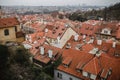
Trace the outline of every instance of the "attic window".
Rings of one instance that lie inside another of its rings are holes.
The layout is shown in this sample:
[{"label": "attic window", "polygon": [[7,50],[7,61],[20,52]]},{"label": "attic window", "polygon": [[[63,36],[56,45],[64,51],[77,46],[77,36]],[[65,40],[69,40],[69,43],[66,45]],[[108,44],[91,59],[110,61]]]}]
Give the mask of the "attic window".
[{"label": "attic window", "polygon": [[56,29],[60,28],[58,27],[60,26],[56,27]]},{"label": "attic window", "polygon": [[84,65],[82,62],[78,62],[80,63],[76,66],[76,68],[78,72],[82,72],[82,69]]},{"label": "attic window", "polygon": [[63,63],[65,67],[68,67],[72,61],[72,58],[71,57],[67,57],[63,60],[62,64]]},{"label": "attic window", "polygon": [[63,31],[66,29],[62,28],[62,32]]},{"label": "attic window", "polygon": [[85,29],[88,30],[90,28],[88,27]]},{"label": "attic window", "polygon": [[67,49],[71,48],[71,44],[69,43],[66,44],[66,49]]},{"label": "attic window", "polygon": [[59,33],[58,36],[59,36],[63,33]]},{"label": "attic window", "polygon": [[54,34],[57,32],[55,31],[51,32]]}]

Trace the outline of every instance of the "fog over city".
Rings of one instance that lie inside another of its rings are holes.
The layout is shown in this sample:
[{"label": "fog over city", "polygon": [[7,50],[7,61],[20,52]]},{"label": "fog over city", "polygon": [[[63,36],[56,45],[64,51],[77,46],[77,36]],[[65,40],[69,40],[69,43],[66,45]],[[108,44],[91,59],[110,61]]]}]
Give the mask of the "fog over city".
[{"label": "fog over city", "polygon": [[22,5],[27,6],[58,6],[73,5],[89,5],[96,6],[94,5],[99,6],[108,6],[114,4],[118,2],[120,2],[120,0],[0,0],[0,5],[20,5],[24,6]]}]

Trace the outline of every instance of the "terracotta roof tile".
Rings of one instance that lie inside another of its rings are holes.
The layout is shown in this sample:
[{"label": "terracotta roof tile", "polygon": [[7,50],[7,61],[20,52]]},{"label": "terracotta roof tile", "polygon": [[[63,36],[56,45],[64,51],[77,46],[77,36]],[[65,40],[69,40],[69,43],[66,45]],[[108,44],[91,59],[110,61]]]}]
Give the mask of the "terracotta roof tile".
[{"label": "terracotta roof tile", "polygon": [[17,19],[18,18],[1,18],[0,21],[0,28],[13,27],[20,24]]},{"label": "terracotta roof tile", "polygon": [[98,58],[96,57],[95,57],[83,67],[83,70],[89,73],[93,74],[98,75],[101,70],[101,65],[98,63],[100,63]]},{"label": "terracotta roof tile", "polygon": [[[64,58],[68,57],[71,58],[72,58],[72,60],[69,66],[68,67],[64,67],[64,65],[63,64],[59,65],[59,67],[57,69],[67,73],[75,76],[79,78],[84,78],[85,79],[85,77],[83,77],[81,73],[76,70],[76,68],[80,62],[81,64],[79,65],[83,65],[93,58],[93,55],[86,53],[76,50],[72,49],[68,49],[64,50],[62,54],[63,60],[64,62]],[[71,60],[71,59],[70,58],[70,60]]]}]

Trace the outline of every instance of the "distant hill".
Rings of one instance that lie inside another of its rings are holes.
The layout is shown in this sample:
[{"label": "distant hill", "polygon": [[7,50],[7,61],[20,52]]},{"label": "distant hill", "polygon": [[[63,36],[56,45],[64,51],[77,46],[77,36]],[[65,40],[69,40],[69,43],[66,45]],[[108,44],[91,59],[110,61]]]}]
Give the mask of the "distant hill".
[{"label": "distant hill", "polygon": [[84,12],[81,11],[72,13],[71,15],[70,13],[68,18],[72,20],[85,21],[86,20],[93,19],[97,20],[101,18],[103,18],[103,19],[108,21],[111,20],[116,20],[120,21],[120,3],[116,3],[115,5],[112,5],[108,7],[106,7],[100,10],[96,10],[94,9],[90,11],[82,11]]}]

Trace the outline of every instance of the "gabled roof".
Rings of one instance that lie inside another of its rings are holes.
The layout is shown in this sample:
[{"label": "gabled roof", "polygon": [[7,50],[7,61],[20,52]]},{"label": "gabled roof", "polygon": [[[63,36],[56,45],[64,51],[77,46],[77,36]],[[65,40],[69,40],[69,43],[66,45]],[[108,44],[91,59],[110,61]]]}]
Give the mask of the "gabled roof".
[{"label": "gabled roof", "polygon": [[69,65],[71,63],[72,59],[72,57],[66,57],[63,61],[62,63],[66,65]]},{"label": "gabled roof", "polygon": [[83,70],[89,73],[93,74],[98,75],[101,70],[101,68],[99,60],[97,57],[95,57],[83,67]]},{"label": "gabled roof", "polygon": [[[53,61],[58,59],[61,55],[62,50],[59,48],[52,46],[50,46],[45,44],[41,47],[44,47],[44,53],[45,54],[41,55],[39,47],[38,50],[35,56],[34,55],[34,59],[39,61],[45,64],[49,63],[52,59]],[[52,56],[54,56],[54,58],[49,58],[48,54],[48,50],[52,50],[53,52]],[[55,58],[55,56],[56,56],[56,57]]]},{"label": "gabled roof", "polygon": [[17,19],[18,18],[1,18],[0,21],[0,28],[4,28],[11,27],[18,25],[19,25],[19,23]]},{"label": "gabled roof", "polygon": [[[64,63],[64,59],[67,57],[71,59],[69,60],[72,60],[69,66],[67,67],[66,68],[63,64],[59,65],[57,69],[64,72],[72,75],[79,78],[86,78],[84,77],[83,77],[81,73],[76,70],[77,69],[81,69],[80,68],[78,65],[80,62],[80,65],[83,65],[87,63],[87,61],[88,63],[90,59],[91,60],[94,56],[91,54],[80,51],[73,49],[65,49],[62,54],[63,60]],[[78,68],[76,67],[78,66]]]},{"label": "gabled roof", "polygon": [[101,75],[99,75],[103,78],[107,78],[109,71],[109,69],[103,69]]}]

